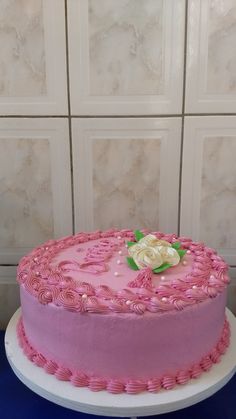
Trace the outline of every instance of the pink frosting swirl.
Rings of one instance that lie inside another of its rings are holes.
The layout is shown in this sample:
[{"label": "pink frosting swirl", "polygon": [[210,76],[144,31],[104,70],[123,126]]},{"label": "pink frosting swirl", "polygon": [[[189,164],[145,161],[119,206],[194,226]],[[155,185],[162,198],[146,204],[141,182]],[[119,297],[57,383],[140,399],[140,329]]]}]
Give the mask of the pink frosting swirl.
[{"label": "pink frosting swirl", "polygon": [[43,285],[38,289],[38,298],[39,302],[43,304],[47,304],[54,301],[58,296],[59,292],[58,288],[54,286],[55,287],[51,286]]},{"label": "pink frosting swirl", "polygon": [[147,387],[145,382],[144,382],[140,380],[129,380],[125,385],[125,389],[128,394],[138,394],[146,390]]},{"label": "pink frosting swirl", "polygon": [[161,390],[161,380],[159,378],[155,378],[150,380],[147,382],[147,389],[150,393],[151,392],[155,393]]},{"label": "pink frosting swirl", "polygon": [[117,298],[113,298],[113,299],[109,301],[108,305],[111,311],[119,313],[129,312],[129,308],[127,304],[123,301]]},{"label": "pink frosting swirl", "polygon": [[48,360],[44,366],[44,370],[49,374],[55,374],[55,372],[56,372],[58,368],[57,363],[51,360]]},{"label": "pink frosting swirl", "polygon": [[89,385],[88,386],[90,390],[95,392],[103,390],[107,389],[106,388],[106,380],[96,377],[91,377],[89,381]]},{"label": "pink frosting swirl", "polygon": [[59,283],[59,287],[62,289],[66,289],[70,288],[71,289],[75,289],[77,286],[77,282],[72,278],[68,276],[64,276]]},{"label": "pink frosting swirl", "polygon": [[74,372],[70,378],[71,383],[75,386],[78,387],[84,387],[88,386],[89,382],[89,379],[87,375],[83,373],[79,372]]},{"label": "pink frosting swirl", "polygon": [[212,361],[210,357],[211,356],[207,356],[203,357],[200,363],[201,367],[204,371],[206,371],[210,370],[210,369],[212,366]]},{"label": "pink frosting swirl", "polygon": [[80,294],[86,294],[87,296],[91,296],[95,295],[95,291],[94,287],[90,284],[86,282],[80,282],[82,283],[77,283],[76,288],[77,292]]},{"label": "pink frosting swirl", "polygon": [[24,284],[26,290],[32,294],[35,295],[39,294],[38,293],[38,291],[41,285],[41,281],[39,277],[35,276],[29,275],[27,279]]},{"label": "pink frosting swirl", "polygon": [[104,304],[99,303],[98,299],[95,297],[88,297],[86,301],[86,308],[88,312],[95,313],[106,313],[108,310],[108,306],[102,305]]},{"label": "pink frosting swirl", "polygon": [[132,301],[130,305],[129,306],[131,311],[132,311],[137,314],[141,315],[145,312],[146,308],[146,305],[143,303],[137,300],[136,301]]},{"label": "pink frosting swirl", "polygon": [[97,287],[95,291],[96,296],[102,298],[106,299],[110,299],[111,297],[115,295],[114,291],[109,287],[105,285],[101,285]]},{"label": "pink frosting swirl", "polygon": [[58,380],[65,381],[70,381],[70,380],[72,373],[68,368],[65,368],[61,366],[56,370],[55,375]]},{"label": "pink frosting swirl", "polygon": [[162,387],[167,390],[169,390],[175,387],[176,383],[175,377],[172,376],[167,374],[163,377],[161,383],[162,381]]},{"label": "pink frosting swirl", "polygon": [[200,365],[198,364],[194,364],[190,370],[190,374],[191,378],[194,378],[195,379],[199,377],[202,373],[202,369]]},{"label": "pink frosting swirl", "polygon": [[24,282],[27,280],[28,274],[27,270],[19,270],[17,274],[17,279],[20,284],[26,283]]},{"label": "pink frosting swirl", "polygon": [[123,392],[124,390],[124,385],[121,381],[113,379],[108,381],[107,386],[106,388],[109,393],[115,394],[119,394]]},{"label": "pink frosting swirl", "polygon": [[178,372],[176,376],[176,382],[179,384],[184,384],[188,382],[190,378],[190,374],[188,370],[182,370]]},{"label": "pink frosting swirl", "polygon": [[46,358],[40,353],[38,353],[34,356],[33,361],[38,367],[44,367],[44,366],[46,363]]},{"label": "pink frosting swirl", "polygon": [[217,349],[218,348],[214,348],[211,352],[210,356],[213,363],[219,363],[221,359],[221,356]]},{"label": "pink frosting swirl", "polygon": [[124,288],[126,289],[119,290],[117,293],[117,295],[118,297],[130,300],[135,300],[137,298],[135,292],[134,294],[131,290]]},{"label": "pink frosting swirl", "polygon": [[59,305],[71,311],[80,311],[80,312],[84,311],[83,303],[80,296],[74,291],[65,289],[60,292],[55,302]]}]

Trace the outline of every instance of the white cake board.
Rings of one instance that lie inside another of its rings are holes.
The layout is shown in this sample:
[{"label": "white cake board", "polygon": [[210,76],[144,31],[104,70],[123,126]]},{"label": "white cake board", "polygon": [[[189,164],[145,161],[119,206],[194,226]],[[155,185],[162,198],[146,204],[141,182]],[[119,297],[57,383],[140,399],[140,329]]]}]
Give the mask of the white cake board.
[{"label": "white cake board", "polygon": [[34,392],[47,399],[57,404],[73,410],[91,414],[107,416],[131,417],[155,415],[170,412],[190,406],[207,398],[212,395],[220,389],[231,379],[236,369],[236,320],[233,314],[227,308],[227,316],[231,326],[231,343],[226,353],[219,364],[214,365],[209,372],[203,373],[201,377],[195,380],[191,380],[187,385],[178,386],[171,390],[164,390],[155,394],[145,392],[138,395],[130,395],[126,394],[114,395],[104,391],[95,393],[85,388],[74,387],[70,382],[63,382],[58,380],[53,376],[46,373],[43,369],[38,367],[28,360],[19,346],[16,334],[16,328],[17,322],[20,316],[20,309],[18,309],[10,321],[6,331],[5,340],[5,347],[8,360],[14,372],[21,381]]}]

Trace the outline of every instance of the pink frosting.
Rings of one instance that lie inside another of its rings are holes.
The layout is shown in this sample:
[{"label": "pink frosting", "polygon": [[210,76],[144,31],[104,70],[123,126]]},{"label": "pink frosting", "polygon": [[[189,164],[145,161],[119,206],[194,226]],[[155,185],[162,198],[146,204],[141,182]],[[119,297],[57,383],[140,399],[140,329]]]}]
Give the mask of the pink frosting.
[{"label": "pink frosting", "polygon": [[[193,365],[188,369],[178,371],[173,374],[166,374],[161,377],[156,377],[146,380],[128,379],[127,381],[123,381],[114,379],[108,379],[101,377],[90,376],[82,372],[72,371],[69,369],[59,365],[54,361],[45,359],[44,357],[31,347],[26,337],[22,320],[20,319],[17,326],[17,333],[20,345],[24,350],[28,358],[39,367],[43,367],[46,372],[50,374],[54,374],[57,379],[64,381],[70,381],[74,386],[81,387],[89,387],[90,390],[95,391],[107,390],[109,392],[115,394],[126,392],[129,394],[137,394],[144,391],[157,392],[162,388],[168,390],[170,390],[178,384],[185,384],[192,378],[198,378],[203,371],[207,371],[212,367],[217,350],[216,347],[198,363]],[[226,346],[224,342],[224,337],[230,337],[229,323],[225,320],[223,331],[218,344],[224,346],[226,351]],[[32,357],[32,352],[35,355]]]},{"label": "pink frosting", "polygon": [[[126,240],[134,240],[134,233],[127,229],[119,230],[111,229],[104,232],[79,233],[74,236],[69,236],[59,240],[52,240],[35,249],[27,256],[22,259],[19,265],[17,276],[19,283],[31,294],[37,297],[41,304],[50,304],[61,305],[66,309],[80,312],[84,310],[96,313],[115,312],[114,298],[118,312],[131,312],[139,315],[149,311],[153,313],[171,310],[182,310],[186,307],[210,298],[216,298],[226,287],[229,281],[227,273],[227,266],[221,257],[217,255],[215,251],[186,237],[178,237],[174,234],[164,234],[160,232],[154,232],[156,237],[171,242],[180,241],[182,248],[187,249],[187,253],[184,257],[187,266],[179,265],[169,269],[164,273],[166,278],[162,283],[160,279],[162,275],[155,275],[149,268],[136,272],[131,270],[126,263],[127,250],[125,246]],[[74,293],[79,295],[96,296],[97,300],[91,301],[87,304],[82,304]],[[136,303],[124,305],[125,300],[132,300]],[[72,293],[62,293],[65,288]],[[119,271],[117,277],[113,276],[116,271]]]}]

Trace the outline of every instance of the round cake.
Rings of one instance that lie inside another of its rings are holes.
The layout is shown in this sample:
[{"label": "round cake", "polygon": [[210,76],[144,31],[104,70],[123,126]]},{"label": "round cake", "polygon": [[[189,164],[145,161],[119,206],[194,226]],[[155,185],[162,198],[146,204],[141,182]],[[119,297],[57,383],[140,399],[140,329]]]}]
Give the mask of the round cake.
[{"label": "round cake", "polygon": [[159,232],[120,230],[113,229],[102,232],[82,233],[56,240],[52,240],[38,247],[20,260],[17,276],[20,287],[22,316],[17,327],[19,342],[28,358],[34,363],[60,380],[70,381],[74,386],[87,387],[93,391],[105,390],[114,394],[124,392],[135,394],[143,391],[156,392],[162,389],[170,389],[179,384],[184,384],[209,370],[213,364],[219,362],[229,343],[229,325],[225,315],[227,285],[229,281],[226,263],[214,250],[188,238]]}]

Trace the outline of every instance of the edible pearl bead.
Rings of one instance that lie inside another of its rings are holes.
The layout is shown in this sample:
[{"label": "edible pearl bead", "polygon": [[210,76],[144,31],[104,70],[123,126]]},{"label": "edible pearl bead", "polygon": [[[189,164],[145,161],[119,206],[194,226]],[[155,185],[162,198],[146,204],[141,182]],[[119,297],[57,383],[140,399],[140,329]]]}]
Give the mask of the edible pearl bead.
[{"label": "edible pearl bead", "polygon": [[167,300],[167,298],[166,297],[162,297],[161,300],[162,302],[166,302]]},{"label": "edible pearl bead", "polygon": [[117,253],[120,255],[122,255],[122,251],[121,250]]},{"label": "edible pearl bead", "polygon": [[187,262],[185,260],[181,263],[186,266],[187,264]]},{"label": "edible pearl bead", "polygon": [[129,301],[128,299],[126,302],[127,305],[130,305],[131,303],[130,299]]},{"label": "edible pearl bead", "polygon": [[36,276],[39,276],[40,274],[41,273],[37,271],[36,274]]},{"label": "edible pearl bead", "polygon": [[121,264],[121,261],[119,260],[118,259],[116,263],[119,265]]},{"label": "edible pearl bead", "polygon": [[116,237],[120,240],[122,237],[120,236]]},{"label": "edible pearl bead", "polygon": [[215,276],[214,275],[210,275],[210,279],[215,279]]},{"label": "edible pearl bead", "polygon": [[193,284],[192,289],[197,289],[197,287],[198,286],[194,285]]},{"label": "edible pearl bead", "polygon": [[48,245],[46,248],[45,246],[45,250],[48,250],[49,249]]},{"label": "edible pearl bead", "polygon": [[165,276],[163,276],[165,275],[161,276],[161,280],[165,280]]},{"label": "edible pearl bead", "polygon": [[36,257],[32,260],[35,262],[39,261],[38,260],[38,258]]},{"label": "edible pearl bead", "polygon": [[190,250],[186,250],[188,251],[186,252],[188,255],[192,253],[191,252]]},{"label": "edible pearl bead", "polygon": [[128,248],[128,244],[126,244],[125,247]]},{"label": "edible pearl bead", "polygon": [[118,272],[114,272],[114,276],[119,276],[119,273]]},{"label": "edible pearl bead", "polygon": [[83,294],[82,297],[83,299],[87,298],[87,294]]}]

